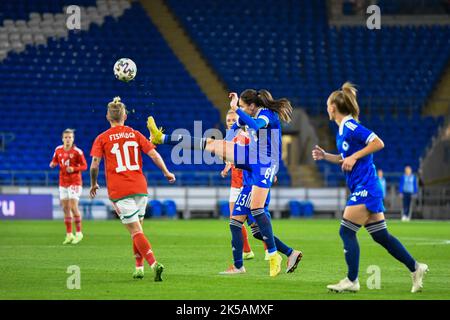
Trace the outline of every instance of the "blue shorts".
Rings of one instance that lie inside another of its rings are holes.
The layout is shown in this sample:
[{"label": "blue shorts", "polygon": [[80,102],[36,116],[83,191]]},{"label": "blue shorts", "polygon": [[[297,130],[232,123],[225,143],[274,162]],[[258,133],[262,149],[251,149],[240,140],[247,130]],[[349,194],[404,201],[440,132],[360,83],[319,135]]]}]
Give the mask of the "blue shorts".
[{"label": "blue shorts", "polygon": [[257,162],[256,160],[250,161],[250,153],[248,145],[244,146],[235,143],[234,148],[234,163],[235,167],[244,170],[251,172],[251,176],[252,184],[262,188],[269,188],[272,186],[273,180],[279,169],[279,163],[275,161],[266,164],[258,163],[251,163],[253,162]]},{"label": "blue shorts", "polygon": [[[252,215],[250,207],[251,199],[251,194],[252,186],[244,186],[241,191],[235,203],[233,213],[232,211],[232,216],[236,216],[247,215],[247,222],[249,226],[254,223],[256,223],[256,221]],[[267,197],[264,208],[266,213],[270,216],[268,208],[270,201],[270,191]]]},{"label": "blue shorts", "polygon": [[385,212],[385,208],[383,202],[383,197],[376,196],[372,196],[367,190],[359,190],[361,191],[356,191],[349,196],[348,200],[346,205],[349,206],[359,205],[364,204],[370,213],[376,213]]}]

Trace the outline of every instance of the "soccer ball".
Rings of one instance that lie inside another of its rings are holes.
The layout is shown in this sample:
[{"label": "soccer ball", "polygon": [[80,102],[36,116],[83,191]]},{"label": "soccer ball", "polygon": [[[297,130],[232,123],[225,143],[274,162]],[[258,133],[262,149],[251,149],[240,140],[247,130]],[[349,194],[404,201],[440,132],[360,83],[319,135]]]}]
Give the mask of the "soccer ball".
[{"label": "soccer ball", "polygon": [[128,58],[122,58],[118,60],[117,60],[115,64],[113,69],[115,77],[119,80],[124,82],[128,82],[134,79],[136,75],[137,71],[137,69],[136,65],[133,60],[132,60]]}]

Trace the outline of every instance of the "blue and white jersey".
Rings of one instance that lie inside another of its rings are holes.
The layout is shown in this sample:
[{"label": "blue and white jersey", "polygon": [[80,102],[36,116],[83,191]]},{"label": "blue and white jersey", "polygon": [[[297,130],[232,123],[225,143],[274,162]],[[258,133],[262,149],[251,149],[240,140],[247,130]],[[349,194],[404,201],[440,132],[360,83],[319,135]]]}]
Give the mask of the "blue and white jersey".
[{"label": "blue and white jersey", "polygon": [[[376,173],[376,168],[373,162],[373,155],[371,154],[358,160],[351,171],[346,171],[344,172],[347,184],[352,194],[356,192],[368,192],[371,196],[378,197],[383,197],[383,191],[378,177]],[[339,131],[336,136],[336,141],[339,152],[343,159],[352,155],[365,147],[370,142],[374,140],[377,136],[370,130],[360,124],[350,116],[346,116],[342,121],[339,128]]]},{"label": "blue and white jersey", "polygon": [[271,164],[276,164],[278,168],[281,160],[282,134],[281,123],[279,119],[278,114],[271,110],[266,108],[260,108],[254,118],[262,120],[267,124],[259,130],[256,130],[244,124],[241,119],[238,119],[237,123],[239,127],[246,126],[248,132],[250,137],[249,154],[249,158],[250,164],[257,164],[271,166]]}]

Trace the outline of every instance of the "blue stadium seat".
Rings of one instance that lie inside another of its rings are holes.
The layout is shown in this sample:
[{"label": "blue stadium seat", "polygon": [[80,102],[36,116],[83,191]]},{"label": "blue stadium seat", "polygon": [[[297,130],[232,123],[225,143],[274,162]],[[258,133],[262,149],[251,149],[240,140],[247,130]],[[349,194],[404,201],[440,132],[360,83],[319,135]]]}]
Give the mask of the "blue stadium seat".
[{"label": "blue stadium seat", "polygon": [[177,209],[175,201],[171,200],[165,200],[162,202],[163,208],[163,213],[166,217],[171,218],[175,218],[177,215]]},{"label": "blue stadium seat", "polygon": [[[154,115],[158,122],[169,131],[183,127],[192,132],[194,120],[202,120],[204,129],[223,126],[219,111],[209,101],[169,47],[138,2],[133,2],[130,8],[119,18],[106,17],[103,26],[91,25],[90,30],[70,34],[66,39],[49,39],[45,46],[29,46],[23,53],[10,52],[5,60],[0,63],[0,95],[9,97],[4,104],[5,114],[0,119],[1,131],[13,132],[16,136],[14,147],[1,154],[2,170],[47,170],[55,147],[61,144],[60,134],[67,127],[77,128],[76,143],[88,156],[94,137],[109,127],[105,119],[106,104],[115,96],[121,96],[130,110],[127,124],[148,135],[145,124],[147,115]],[[3,19],[27,19],[30,12],[49,13],[62,12],[63,5],[72,4],[66,0],[7,1],[0,1],[0,25]],[[180,172],[180,178],[175,185],[209,185],[217,181],[222,185],[227,184],[222,180],[215,180],[212,174],[183,176],[182,172],[221,172],[223,165],[174,166],[170,160],[171,148],[162,146],[157,149],[165,159],[170,170]],[[133,82],[123,83],[115,79],[112,70],[112,66],[119,57],[131,57],[138,65],[138,76]],[[149,185],[168,185],[167,181],[153,164],[146,158],[143,170],[148,173]],[[18,174],[15,183],[21,185],[46,184],[46,177],[38,176],[33,177]],[[48,184],[57,185],[59,171],[55,170],[49,175]],[[79,0],[78,5],[89,6],[97,4],[95,0]],[[103,175],[98,178],[101,185],[106,183]],[[90,181],[87,171],[83,176],[84,181]],[[24,147],[34,152],[23,152]]]},{"label": "blue stadium seat", "polygon": [[161,202],[157,200],[150,200],[148,204],[148,207],[150,215],[153,218],[159,218],[162,216],[163,212],[163,207]]},{"label": "blue stadium seat", "polygon": [[230,209],[228,200],[220,200],[218,204],[219,208],[219,212],[221,217],[228,219],[230,216]]}]

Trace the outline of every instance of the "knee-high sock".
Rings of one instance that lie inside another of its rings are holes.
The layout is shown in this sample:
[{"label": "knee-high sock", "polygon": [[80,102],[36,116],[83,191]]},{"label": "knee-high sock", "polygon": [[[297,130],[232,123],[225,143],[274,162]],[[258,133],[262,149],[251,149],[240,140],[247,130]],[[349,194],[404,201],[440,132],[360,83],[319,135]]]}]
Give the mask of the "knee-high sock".
[{"label": "knee-high sock", "polygon": [[230,221],[230,229],[232,237],[232,242],[231,240],[233,254],[234,266],[237,268],[241,268],[243,265],[243,258],[242,254],[243,246],[243,242],[242,229],[243,223],[239,221],[232,218]]},{"label": "knee-high sock", "polygon": [[342,239],[344,246],[345,259],[348,267],[348,276],[349,280],[354,281],[358,278],[359,263],[359,259],[360,251],[358,241],[356,235],[361,226],[357,224],[351,222],[343,218],[339,233]]},{"label": "knee-high sock", "polygon": [[252,209],[251,212],[256,221],[263,239],[267,246],[267,251],[268,249],[269,254],[273,254],[278,250],[275,244],[270,217],[266,214],[264,208],[258,208],[256,209]]},{"label": "knee-high sock", "polygon": [[163,142],[164,144],[175,145],[181,144],[181,145],[183,149],[200,150],[204,150],[206,143],[207,139],[205,138],[191,137],[193,136],[188,135],[164,134],[163,138]]},{"label": "knee-high sock", "polygon": [[145,236],[142,232],[138,232],[132,235],[133,241],[137,249],[142,257],[144,257],[150,266],[153,267],[156,261],[151,246],[149,242]]},{"label": "knee-high sock", "polygon": [[72,233],[72,217],[66,217],[65,216],[64,221],[66,228],[66,232],[67,234]]},{"label": "knee-high sock", "polygon": [[82,218],[80,214],[79,216],[75,216],[74,219],[75,224],[76,228],[76,232],[78,233],[82,231]]},{"label": "knee-high sock", "polygon": [[248,235],[247,230],[245,226],[242,227],[243,245],[243,250],[246,254],[247,253],[252,251],[248,240]]},{"label": "knee-high sock", "polygon": [[385,219],[377,222],[366,225],[365,227],[374,240],[375,241],[382,246],[395,258],[402,263],[413,273],[416,269],[416,261],[409,253],[399,240],[390,234],[387,229],[387,225]]},{"label": "knee-high sock", "polygon": [[[275,244],[278,251],[289,257],[293,251],[294,250],[290,247],[289,247],[278,238],[274,235]],[[251,228],[253,236],[257,239],[263,241],[264,245],[266,243],[264,242],[258,226],[256,226],[256,225]]]},{"label": "knee-high sock", "polygon": [[137,268],[142,267],[143,267],[143,260],[144,260],[136,246],[135,242],[133,240],[133,251],[135,258],[136,262],[135,264]]}]

